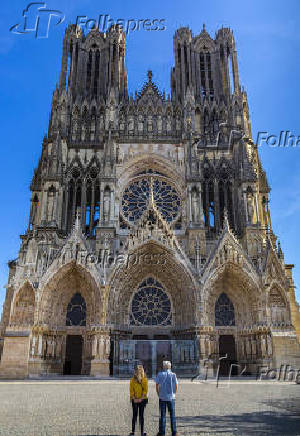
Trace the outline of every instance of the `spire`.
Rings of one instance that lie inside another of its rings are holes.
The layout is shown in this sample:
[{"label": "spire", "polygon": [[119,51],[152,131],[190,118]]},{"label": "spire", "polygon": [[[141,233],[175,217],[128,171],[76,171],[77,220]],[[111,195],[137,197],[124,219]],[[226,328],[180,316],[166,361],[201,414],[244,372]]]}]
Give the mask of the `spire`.
[{"label": "spire", "polygon": [[152,70],[148,70],[147,75],[148,77],[148,81],[149,83],[152,82],[152,77],[153,75]]}]

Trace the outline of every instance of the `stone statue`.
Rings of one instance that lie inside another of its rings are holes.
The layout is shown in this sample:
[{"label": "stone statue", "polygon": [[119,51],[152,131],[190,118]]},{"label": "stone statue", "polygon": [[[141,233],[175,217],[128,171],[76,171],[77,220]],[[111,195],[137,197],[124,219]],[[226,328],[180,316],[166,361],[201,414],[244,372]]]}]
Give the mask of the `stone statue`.
[{"label": "stone statue", "polygon": [[81,133],[81,140],[84,141],[86,137],[86,128],[85,123],[83,123]]},{"label": "stone statue", "polygon": [[108,222],[109,221],[110,203],[110,194],[107,190],[104,195],[104,208],[103,206],[104,214],[104,222]]},{"label": "stone statue", "polygon": [[50,222],[53,220],[54,203],[55,197],[55,191],[53,190],[49,190],[48,193],[48,197],[47,214],[47,221]]},{"label": "stone statue", "polygon": [[119,127],[121,131],[124,131],[125,125],[124,117],[125,116],[121,115],[119,121]]},{"label": "stone statue", "polygon": [[109,121],[113,122],[114,120],[114,109],[113,105],[110,106]]},{"label": "stone statue", "polygon": [[167,116],[167,124],[166,122],[167,131],[170,132],[172,128],[171,116],[169,113]]},{"label": "stone statue", "polygon": [[253,216],[254,212],[253,203],[253,194],[249,192],[248,194],[247,192],[247,208],[248,218],[248,222],[252,224],[253,222]]},{"label": "stone statue", "polygon": [[102,336],[99,339],[99,355],[100,359],[103,359],[104,355],[104,340]]},{"label": "stone statue", "polygon": [[128,126],[128,131],[130,131],[130,132],[134,130],[134,121],[132,117],[130,119],[129,117]]},{"label": "stone statue", "polygon": [[142,115],[139,115],[138,126],[138,130],[139,132],[143,132],[144,126],[143,118]]},{"label": "stone statue", "polygon": [[106,337],[105,342],[105,353],[104,357],[108,359],[110,354],[110,338],[108,337]]},{"label": "stone statue", "polygon": [[161,132],[162,130],[162,119],[161,115],[159,115],[157,121],[157,128],[158,132]]},{"label": "stone statue", "polygon": [[100,123],[99,121],[100,126],[100,130],[104,129],[104,116],[102,115],[100,115]]},{"label": "stone statue", "polygon": [[192,221],[195,222],[199,222],[199,208],[197,191],[194,189],[192,192],[191,197],[192,195]]},{"label": "stone statue", "polygon": [[152,116],[148,116],[148,122],[147,124],[148,132],[152,132],[153,130],[153,123]]},{"label": "stone statue", "polygon": [[97,339],[96,335],[94,335],[92,341],[92,357],[95,357],[97,352]]}]

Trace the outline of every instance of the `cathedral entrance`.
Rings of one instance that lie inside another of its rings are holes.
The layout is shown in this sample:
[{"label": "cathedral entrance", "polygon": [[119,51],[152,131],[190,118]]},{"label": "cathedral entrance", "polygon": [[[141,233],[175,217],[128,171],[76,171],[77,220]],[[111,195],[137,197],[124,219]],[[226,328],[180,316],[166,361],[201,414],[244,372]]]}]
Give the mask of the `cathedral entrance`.
[{"label": "cathedral entrance", "polygon": [[152,345],[151,341],[142,341],[140,340],[136,342],[135,349],[135,359],[137,362],[142,364],[145,370],[147,377],[150,378],[152,377]]},{"label": "cathedral entrance", "polygon": [[162,340],[157,342],[156,347],[156,372],[158,372],[162,370],[162,364],[164,360],[172,361],[172,354],[171,345],[170,341],[169,341]]},{"label": "cathedral entrance", "polygon": [[64,375],[81,375],[82,363],[83,339],[81,335],[67,335],[66,346],[66,351],[64,369]]},{"label": "cathedral entrance", "polygon": [[[220,366],[219,373],[220,376],[229,376],[230,372],[231,365],[237,363],[236,358],[236,352],[235,337],[232,335],[220,335],[219,340],[219,357],[222,358],[219,362]],[[237,375],[237,367],[232,367],[231,375]]]},{"label": "cathedral entrance", "polygon": [[172,367],[179,376],[188,376],[193,375],[198,371],[199,357],[198,347],[195,340],[177,340],[173,339],[167,340],[140,340],[142,339],[134,340],[129,339],[127,340],[119,340],[115,341],[115,349],[113,367],[113,375],[120,377],[131,377],[133,373],[135,365],[142,364],[144,367],[148,378],[156,377],[157,373],[162,370],[162,364],[163,360],[168,360],[172,362]]}]

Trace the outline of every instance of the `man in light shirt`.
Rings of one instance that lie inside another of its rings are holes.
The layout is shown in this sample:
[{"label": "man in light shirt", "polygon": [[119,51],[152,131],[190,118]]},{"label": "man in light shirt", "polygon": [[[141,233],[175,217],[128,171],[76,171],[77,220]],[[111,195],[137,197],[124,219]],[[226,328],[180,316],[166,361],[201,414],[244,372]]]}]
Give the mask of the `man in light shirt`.
[{"label": "man in light shirt", "polygon": [[165,436],[166,418],[166,409],[167,407],[170,414],[171,428],[172,432],[172,436],[177,436],[176,427],[175,404],[175,398],[177,390],[178,384],[176,374],[171,371],[171,362],[167,361],[163,361],[163,371],[159,372],[155,380],[156,382],[156,390],[159,397],[160,420],[159,425],[159,432],[157,436]]}]

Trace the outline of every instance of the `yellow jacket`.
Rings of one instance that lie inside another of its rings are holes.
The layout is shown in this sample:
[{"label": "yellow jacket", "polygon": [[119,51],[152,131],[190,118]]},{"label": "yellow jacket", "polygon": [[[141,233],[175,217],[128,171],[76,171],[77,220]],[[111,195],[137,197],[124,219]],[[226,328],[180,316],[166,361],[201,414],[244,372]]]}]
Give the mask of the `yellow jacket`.
[{"label": "yellow jacket", "polygon": [[138,382],[134,376],[130,381],[130,399],[136,399],[147,398],[148,388],[148,383],[147,376],[143,378],[141,383]]}]

